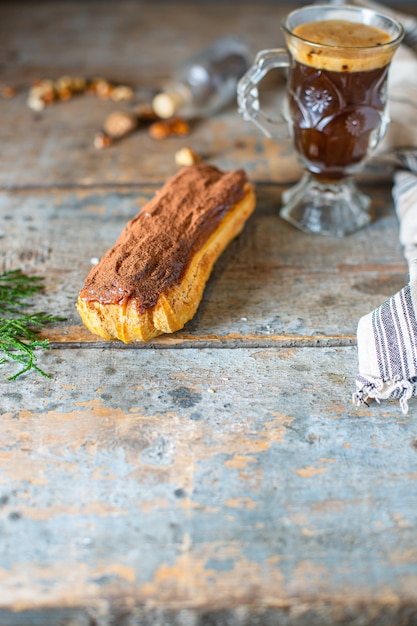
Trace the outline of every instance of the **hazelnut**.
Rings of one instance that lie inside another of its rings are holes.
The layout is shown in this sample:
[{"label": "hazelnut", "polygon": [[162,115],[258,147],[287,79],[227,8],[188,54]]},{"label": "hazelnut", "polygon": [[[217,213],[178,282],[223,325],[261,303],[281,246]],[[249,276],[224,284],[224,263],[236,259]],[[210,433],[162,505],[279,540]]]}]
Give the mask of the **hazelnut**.
[{"label": "hazelnut", "polygon": [[175,161],[177,165],[182,166],[187,166],[192,165],[200,161],[201,157],[194,151],[190,147],[185,147],[175,152]]},{"label": "hazelnut", "polygon": [[95,94],[97,90],[97,85],[99,82],[105,80],[100,77],[94,77],[87,82],[86,88],[87,92],[93,93]]},{"label": "hazelnut", "polygon": [[107,80],[103,79],[98,79],[98,80],[95,85],[95,92],[99,98],[106,99],[110,98],[110,95],[112,90],[112,86]]},{"label": "hazelnut", "polygon": [[85,78],[81,76],[73,76],[75,77],[71,77],[71,88],[74,93],[82,93],[86,90],[87,86],[87,82]]},{"label": "hazelnut", "polygon": [[86,81],[83,77],[73,76],[61,76],[54,82],[54,86],[57,92],[60,99],[68,99],[73,96],[71,95],[83,93],[86,89]]},{"label": "hazelnut", "polygon": [[70,76],[64,76],[60,77],[54,81],[54,86],[58,91],[63,90],[70,90],[71,88],[71,84],[72,80]]},{"label": "hazelnut", "polygon": [[46,105],[43,99],[35,95],[29,94],[29,96],[27,100],[27,106],[34,111],[38,112],[43,110],[44,109]]},{"label": "hazelnut", "polygon": [[117,102],[122,101],[128,101],[133,99],[134,93],[132,88],[128,86],[124,85],[119,85],[112,88],[110,92],[110,97],[113,101]]},{"label": "hazelnut", "polygon": [[183,119],[179,117],[174,117],[176,118],[172,118],[155,122],[149,127],[149,133],[152,138],[157,139],[164,139],[171,136],[183,136],[189,134],[190,130],[189,124]]},{"label": "hazelnut", "polygon": [[123,137],[135,130],[138,124],[137,116],[132,113],[121,111],[113,111],[106,119],[104,123],[104,131],[111,139],[118,139]]},{"label": "hazelnut", "polygon": [[57,89],[57,93],[59,100],[67,100],[71,99],[73,95],[73,91],[70,89],[66,87],[61,87]]}]

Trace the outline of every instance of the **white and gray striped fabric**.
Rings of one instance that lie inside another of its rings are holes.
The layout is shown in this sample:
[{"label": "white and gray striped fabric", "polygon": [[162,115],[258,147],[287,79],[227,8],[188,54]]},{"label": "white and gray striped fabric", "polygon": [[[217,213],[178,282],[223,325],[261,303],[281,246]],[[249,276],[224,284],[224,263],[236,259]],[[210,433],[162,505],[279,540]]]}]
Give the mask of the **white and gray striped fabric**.
[{"label": "white and gray striped fabric", "polygon": [[360,319],[357,332],[359,368],[359,373],[356,379],[356,392],[352,398],[357,405],[366,404],[371,399],[379,400],[395,399],[399,400],[403,413],[407,413],[410,398],[417,395],[417,148],[397,153],[396,160],[404,169],[395,174],[393,196],[399,221],[400,239],[409,267],[410,283],[375,310]]},{"label": "white and gray striped fabric", "polygon": [[[409,269],[409,284],[375,310],[360,319],[357,332],[359,372],[356,378],[356,391],[352,398],[357,405],[366,404],[372,399],[378,401],[392,399],[399,400],[403,413],[407,413],[410,398],[417,395],[417,132],[417,50],[414,45],[417,26],[415,18],[401,15],[407,37],[406,44],[401,46],[394,57],[390,71],[389,92],[389,104],[391,115],[391,122],[381,148],[380,156],[394,167],[393,197],[399,223],[399,237]],[[403,150],[404,145],[412,147]]]}]

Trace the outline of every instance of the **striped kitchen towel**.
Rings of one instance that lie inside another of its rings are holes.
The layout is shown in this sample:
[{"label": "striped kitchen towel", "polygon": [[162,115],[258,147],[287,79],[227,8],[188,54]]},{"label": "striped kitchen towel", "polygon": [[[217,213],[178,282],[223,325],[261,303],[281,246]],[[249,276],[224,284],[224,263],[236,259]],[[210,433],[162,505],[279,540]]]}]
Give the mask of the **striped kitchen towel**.
[{"label": "striped kitchen towel", "polygon": [[[391,121],[386,136],[380,146],[382,159],[394,167],[393,198],[399,222],[399,237],[409,269],[409,284],[375,310],[360,319],[357,331],[359,373],[356,378],[356,393],[352,396],[357,405],[365,404],[372,399],[378,400],[398,399],[403,412],[407,414],[410,397],[417,396],[417,71],[416,40],[417,24],[414,17],[401,16],[408,37],[407,44],[400,47],[391,64],[389,88],[389,105]],[[411,148],[403,150],[405,144]]]},{"label": "striped kitchen towel", "polygon": [[399,221],[400,239],[409,267],[409,283],[400,291],[375,310],[360,319],[357,332],[359,371],[356,381],[356,392],[352,398],[357,405],[366,404],[371,399],[379,400],[395,399],[399,400],[403,413],[407,413],[410,398],[417,395],[417,149],[397,152],[396,161],[404,168],[395,174],[393,192],[393,196]]}]

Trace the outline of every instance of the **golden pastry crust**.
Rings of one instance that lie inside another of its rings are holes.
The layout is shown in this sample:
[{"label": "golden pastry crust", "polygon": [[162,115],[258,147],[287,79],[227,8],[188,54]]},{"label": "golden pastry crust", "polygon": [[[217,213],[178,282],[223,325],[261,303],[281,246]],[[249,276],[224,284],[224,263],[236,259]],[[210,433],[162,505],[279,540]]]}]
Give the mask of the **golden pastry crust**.
[{"label": "golden pastry crust", "polygon": [[253,187],[247,180],[243,186],[242,197],[231,206],[202,245],[194,251],[179,280],[160,293],[154,305],[144,308],[135,296],[124,298],[119,302],[105,302],[105,298],[91,299],[81,290],[77,305],[77,309],[85,325],[89,330],[105,339],[118,339],[126,343],[138,341],[145,342],[163,333],[172,333],[182,328],[195,314],[202,298],[205,286],[215,262],[228,245],[241,231],[247,219],[255,209],[255,196]]}]

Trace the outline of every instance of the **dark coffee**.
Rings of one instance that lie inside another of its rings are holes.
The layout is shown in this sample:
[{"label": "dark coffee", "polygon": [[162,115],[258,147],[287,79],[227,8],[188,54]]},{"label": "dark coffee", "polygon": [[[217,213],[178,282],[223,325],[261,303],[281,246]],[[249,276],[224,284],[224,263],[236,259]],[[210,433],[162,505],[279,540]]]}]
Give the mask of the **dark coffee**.
[{"label": "dark coffee", "polygon": [[384,113],[386,101],[386,83],[388,67],[356,72],[340,72],[318,69],[294,61],[290,76],[288,96],[295,147],[307,169],[318,178],[322,180],[337,180],[353,172],[377,143],[378,137],[385,124]]},{"label": "dark coffee", "polygon": [[394,50],[386,45],[390,40],[388,33],[372,26],[340,20],[327,20],[305,23],[298,26],[288,41],[292,54],[292,61],[288,84],[289,108],[295,145],[304,165],[316,178],[326,181],[338,180],[358,169],[360,164],[376,144],[386,125],[385,111],[388,67]]}]

